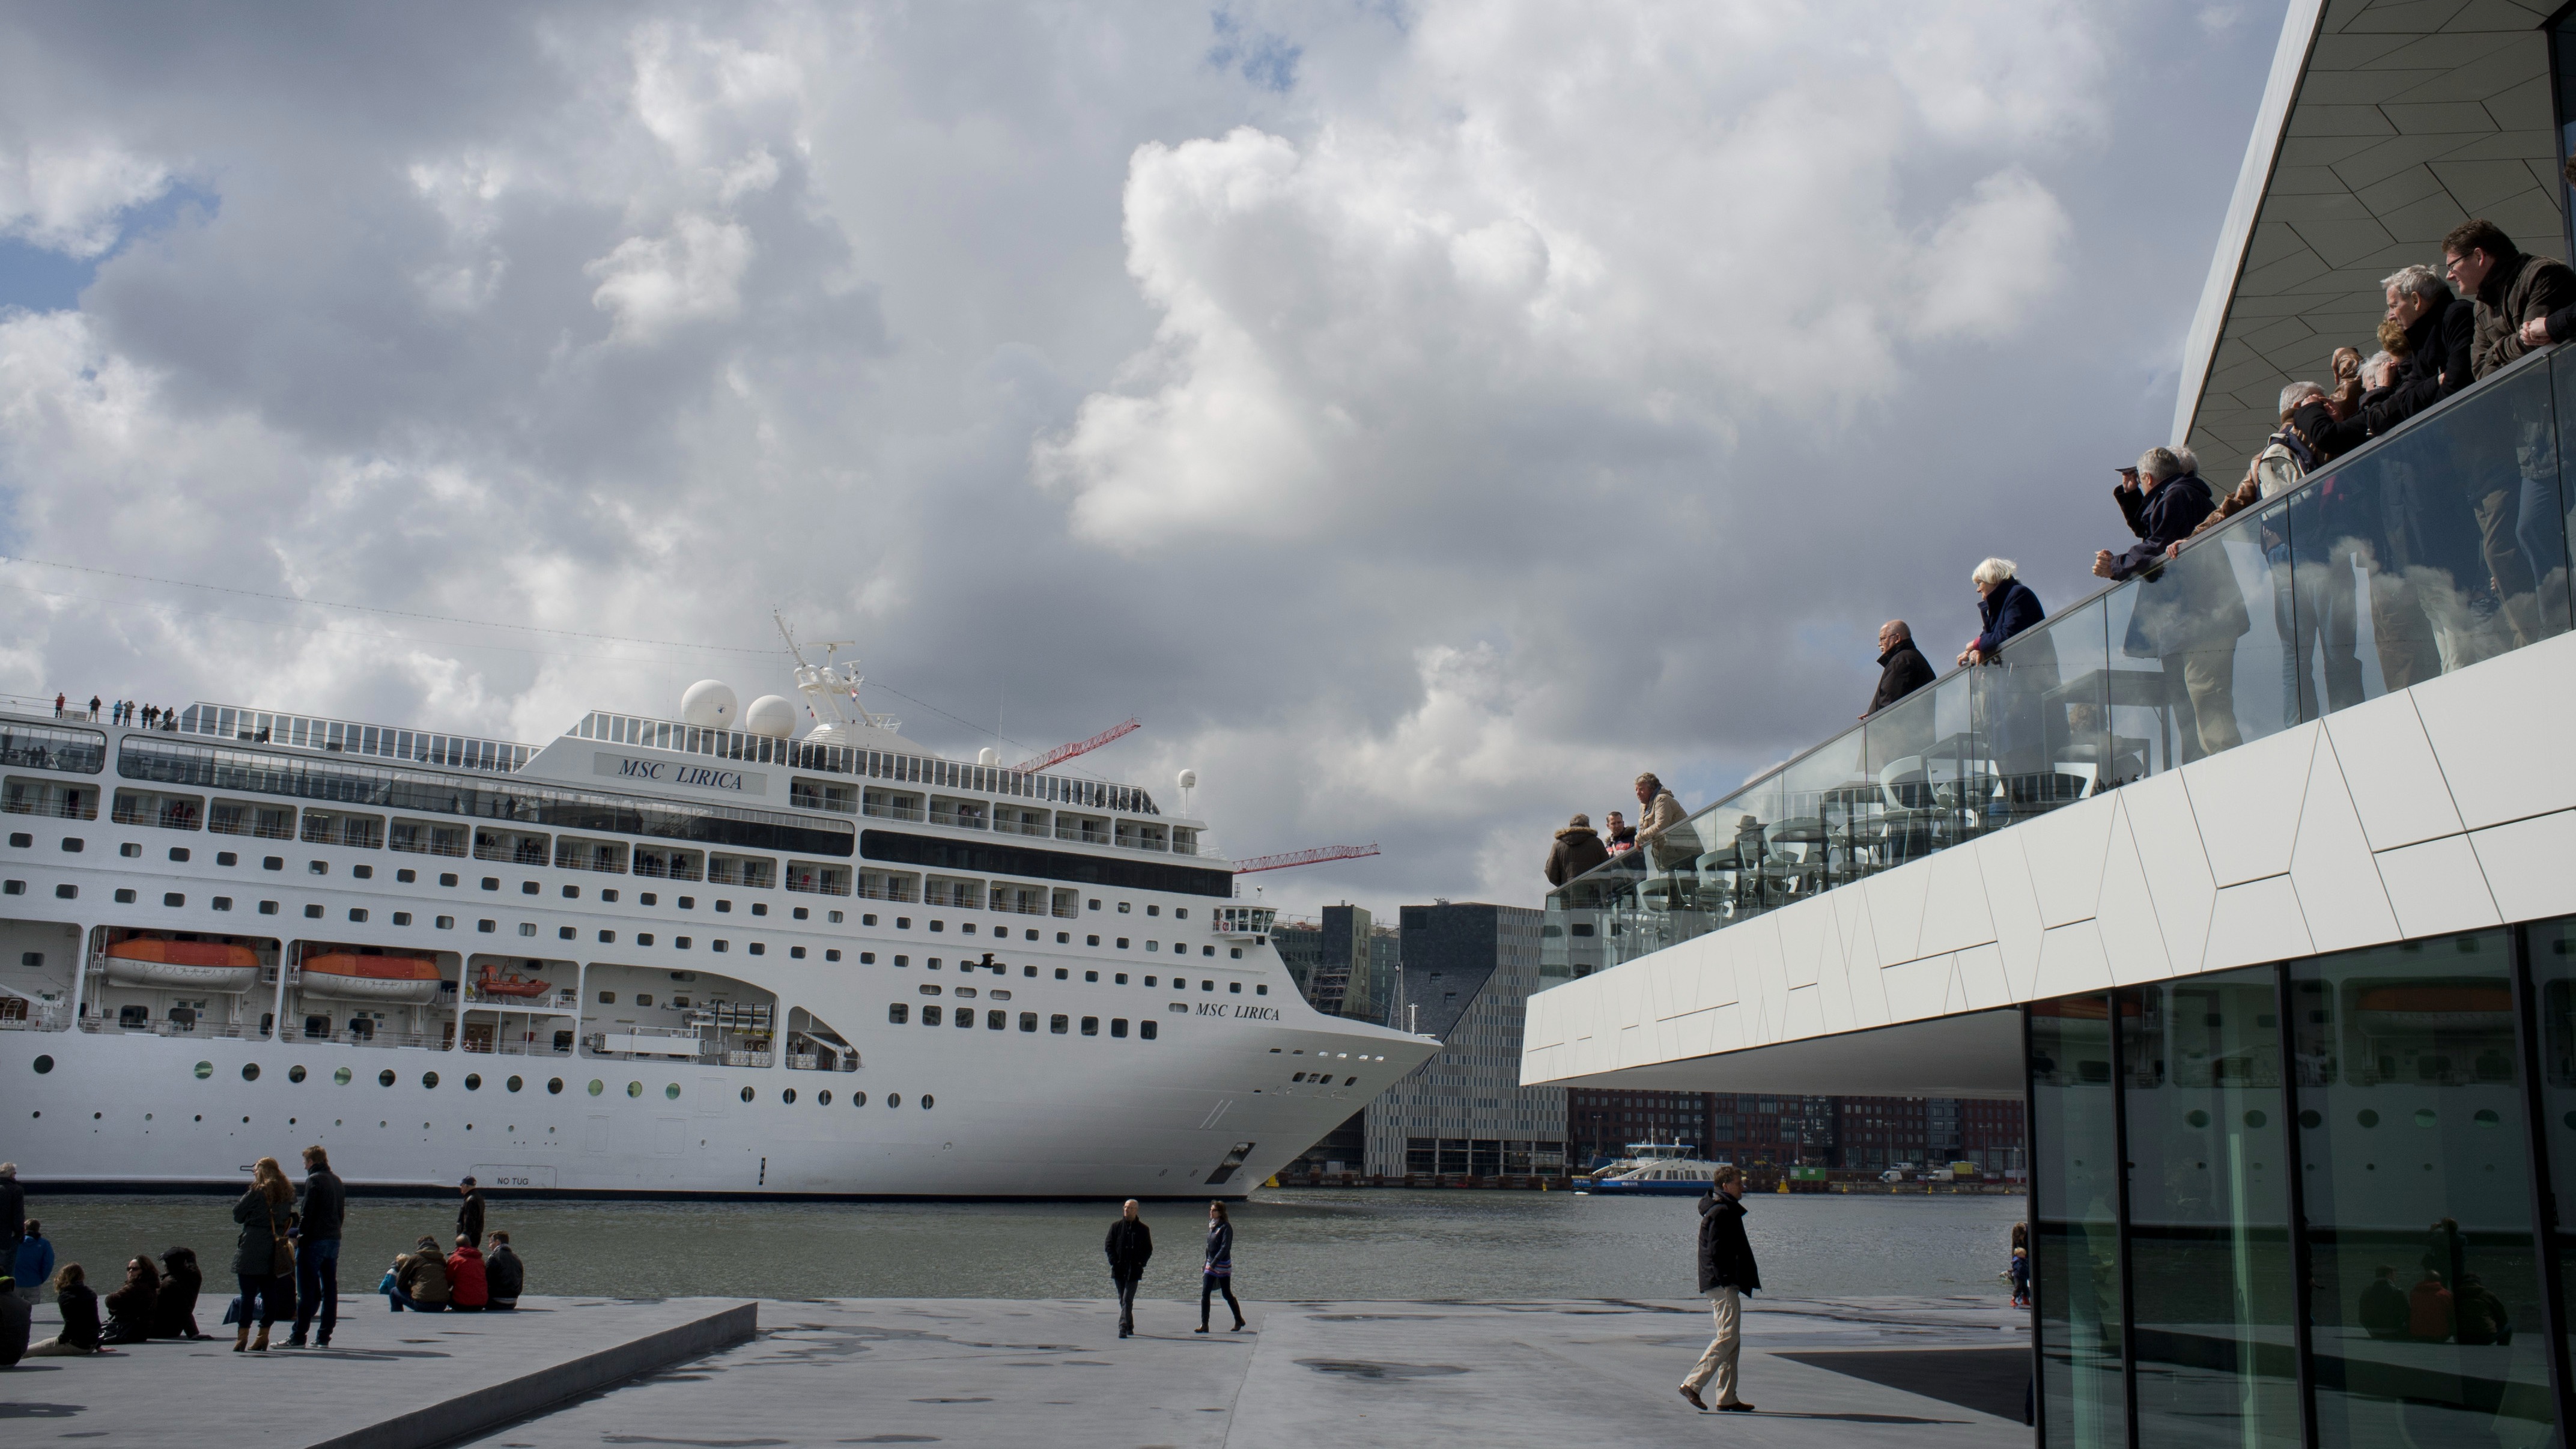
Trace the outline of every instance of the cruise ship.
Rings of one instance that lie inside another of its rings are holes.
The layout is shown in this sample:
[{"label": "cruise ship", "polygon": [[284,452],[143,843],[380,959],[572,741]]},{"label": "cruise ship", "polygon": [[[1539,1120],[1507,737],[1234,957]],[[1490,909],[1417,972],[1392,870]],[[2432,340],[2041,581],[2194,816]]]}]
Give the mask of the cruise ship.
[{"label": "cruise ship", "polygon": [[1268,938],[1271,911],[1234,902],[1233,873],[1198,819],[1164,813],[1142,788],[937,756],[859,705],[858,668],[826,660],[794,671],[803,706],[773,694],[744,709],[722,683],[692,685],[676,721],[595,712],[545,747],[201,703],[142,727],[0,710],[0,1151],[30,1184],[118,1191],[238,1183],[256,1159],[321,1143],[352,1185],[390,1190],[476,1178],[487,1188],[550,1195],[1002,1198],[1242,1196],[1434,1051],[1435,1040],[1319,1013],[1301,998]]}]

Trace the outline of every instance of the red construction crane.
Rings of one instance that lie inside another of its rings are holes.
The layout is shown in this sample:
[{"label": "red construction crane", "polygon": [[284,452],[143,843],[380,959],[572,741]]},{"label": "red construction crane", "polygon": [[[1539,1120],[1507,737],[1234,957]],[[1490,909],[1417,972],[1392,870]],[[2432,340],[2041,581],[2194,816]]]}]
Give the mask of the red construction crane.
[{"label": "red construction crane", "polygon": [[1381,852],[1375,843],[1363,846],[1349,845],[1328,846],[1281,854],[1253,858],[1237,863],[1235,873],[1240,874],[1294,867],[1329,861],[1377,856]]},{"label": "red construction crane", "polygon": [[1131,717],[1122,723],[1084,740],[1063,745],[1014,767],[1021,773],[1041,771],[1098,749],[1141,728],[1141,720]]}]

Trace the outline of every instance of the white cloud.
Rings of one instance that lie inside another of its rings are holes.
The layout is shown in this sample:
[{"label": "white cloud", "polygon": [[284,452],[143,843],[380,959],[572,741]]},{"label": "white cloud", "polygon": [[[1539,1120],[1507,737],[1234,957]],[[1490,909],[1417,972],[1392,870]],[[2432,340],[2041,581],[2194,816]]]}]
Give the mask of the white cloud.
[{"label": "white cloud", "polygon": [[10,141],[6,127],[0,127],[0,235],[83,260],[106,252],[117,240],[121,213],[160,195],[171,183],[166,166],[112,144],[100,142],[56,143]]},{"label": "white cloud", "polygon": [[672,235],[658,238],[630,237],[584,269],[601,281],[592,298],[593,305],[614,315],[618,337],[633,342],[651,341],[681,323],[732,317],[740,308],[740,282],[754,250],[750,233],[744,226],[688,212],[675,218]]}]

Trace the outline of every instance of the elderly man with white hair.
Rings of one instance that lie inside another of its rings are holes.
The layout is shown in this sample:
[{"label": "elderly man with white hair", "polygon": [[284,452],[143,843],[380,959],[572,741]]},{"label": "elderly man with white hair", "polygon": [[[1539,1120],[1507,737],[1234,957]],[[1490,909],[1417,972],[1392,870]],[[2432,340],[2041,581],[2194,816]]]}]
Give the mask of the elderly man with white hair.
[{"label": "elderly man with white hair", "polygon": [[2233,674],[2236,643],[2251,627],[2243,596],[2221,551],[2211,547],[2185,559],[2179,546],[2216,507],[2208,485],[2169,448],[2154,447],[2142,454],[2136,466],[2137,483],[2123,482],[2114,493],[2140,542],[2121,554],[2098,550],[2091,572],[2117,581],[2147,575],[2132,603],[2130,623],[2121,648],[2129,657],[2156,657],[2163,662],[2182,763],[2237,746],[2243,739],[2234,713]]}]

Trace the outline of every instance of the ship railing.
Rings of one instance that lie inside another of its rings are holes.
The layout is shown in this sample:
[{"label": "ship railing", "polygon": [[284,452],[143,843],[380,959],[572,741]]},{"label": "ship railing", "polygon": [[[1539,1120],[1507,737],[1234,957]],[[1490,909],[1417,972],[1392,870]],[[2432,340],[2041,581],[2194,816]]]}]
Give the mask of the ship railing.
[{"label": "ship railing", "polygon": [[995,821],[991,828],[998,833],[1011,833],[1040,838],[1050,838],[1052,828],[1044,822],[1029,822]]},{"label": "ship railing", "polygon": [[482,1055],[533,1057],[570,1057],[574,1054],[570,1045],[557,1046],[548,1041],[486,1041],[479,1038],[469,1038],[462,1045],[462,1051]]},{"label": "ship railing", "polygon": [[944,811],[934,809],[929,814],[928,823],[952,828],[980,830],[989,828],[988,820],[983,814],[972,812]]},{"label": "ship railing", "polygon": [[852,814],[860,813],[860,804],[851,798],[830,796],[791,788],[789,802],[792,807]]},{"label": "ship railing", "polygon": [[1109,845],[1114,843],[1106,832],[1094,828],[1059,822],[1053,838],[1064,841],[1098,845]]},{"label": "ship railing", "polygon": [[1033,916],[1047,916],[1050,912],[1050,906],[1045,902],[1033,902],[1024,904],[1013,902],[1006,902],[997,898],[991,902],[990,909],[996,912],[1019,914]]},{"label": "ship railing", "polygon": [[917,895],[907,887],[899,885],[875,884],[863,884],[856,892],[859,898],[891,901],[899,903],[917,903]]},{"label": "ship railing", "polygon": [[639,856],[631,863],[630,874],[640,877],[696,882],[700,880],[700,875],[692,870],[670,867],[656,861]]},{"label": "ship railing", "polygon": [[[87,1034],[146,1035],[182,1039],[224,1039],[243,1040],[264,1039],[268,1034],[251,1025],[201,1022],[192,1025],[174,1022],[165,1019],[132,1026],[122,1025],[118,1019],[99,1016],[84,1016],[78,1019],[78,1029]],[[63,1030],[60,1025],[42,1025],[33,1029],[48,1031]],[[13,1022],[0,1025],[23,1026]]]},{"label": "ship railing", "polygon": [[819,1054],[803,1053],[789,1053],[784,1060],[786,1068],[792,1070],[827,1071],[854,1073],[859,1070],[860,1062],[856,1056],[847,1054],[838,1055],[832,1065],[822,1065]]},{"label": "ship railing", "polygon": [[1059,905],[1053,907],[1050,912],[1053,917],[1059,919],[1074,919],[1078,917],[1079,911],[1072,905]]},{"label": "ship railing", "polygon": [[243,822],[237,818],[218,817],[209,818],[206,828],[209,834],[229,835],[263,839],[291,840],[295,837],[292,825],[274,826]]},{"label": "ship railing", "polygon": [[0,802],[0,813],[87,821],[96,819],[94,802],[86,808],[72,799],[49,801],[38,799],[19,798]]},{"label": "ship railing", "polygon": [[925,817],[925,811],[920,807],[910,807],[870,801],[864,803],[860,813],[868,817],[920,823]]}]

